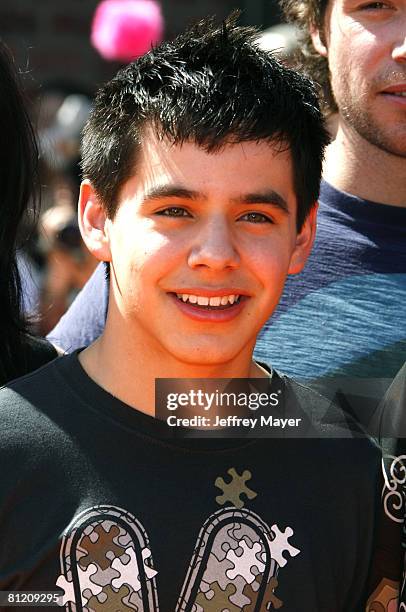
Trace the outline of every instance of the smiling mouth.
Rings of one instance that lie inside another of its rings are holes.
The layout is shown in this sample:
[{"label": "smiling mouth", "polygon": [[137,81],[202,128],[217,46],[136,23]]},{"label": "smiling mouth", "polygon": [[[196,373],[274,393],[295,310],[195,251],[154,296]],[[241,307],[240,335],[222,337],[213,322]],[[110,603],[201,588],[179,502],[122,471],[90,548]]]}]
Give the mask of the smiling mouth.
[{"label": "smiling mouth", "polygon": [[232,294],[213,297],[201,296],[190,294],[173,293],[173,295],[181,302],[203,310],[226,310],[240,303],[246,296],[236,294]]},{"label": "smiling mouth", "polygon": [[382,94],[388,96],[393,96],[401,98],[406,98],[406,84],[404,83],[399,83],[387,87],[381,91]]},{"label": "smiling mouth", "polygon": [[406,98],[406,91],[398,91],[400,92],[392,91],[383,91],[382,94],[385,95],[395,96],[397,97]]}]

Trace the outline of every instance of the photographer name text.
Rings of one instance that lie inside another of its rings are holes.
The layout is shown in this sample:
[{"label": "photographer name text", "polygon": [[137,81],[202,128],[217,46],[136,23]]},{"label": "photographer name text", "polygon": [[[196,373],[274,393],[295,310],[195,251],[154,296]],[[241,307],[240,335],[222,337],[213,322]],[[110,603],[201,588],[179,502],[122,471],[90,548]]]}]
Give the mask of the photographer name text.
[{"label": "photographer name text", "polygon": [[276,418],[272,416],[262,416],[258,418],[253,418],[239,417],[235,415],[229,415],[225,417],[216,416],[215,418],[197,415],[189,418],[184,417],[182,418],[172,415],[167,418],[167,424],[171,427],[215,428],[246,427],[253,429],[257,427],[267,427],[285,429],[285,428],[298,427],[302,419],[300,418]]}]

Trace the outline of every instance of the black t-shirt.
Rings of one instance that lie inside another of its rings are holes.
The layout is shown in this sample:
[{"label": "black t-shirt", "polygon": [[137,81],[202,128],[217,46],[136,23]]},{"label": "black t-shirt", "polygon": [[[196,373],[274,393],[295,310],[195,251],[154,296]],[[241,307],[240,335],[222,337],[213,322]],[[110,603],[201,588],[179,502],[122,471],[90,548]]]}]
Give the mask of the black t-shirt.
[{"label": "black t-shirt", "polygon": [[[64,590],[68,609],[108,610],[179,611],[254,611],[279,608],[294,612],[357,612],[364,609],[381,512],[381,455],[378,447],[367,438],[349,439],[161,439],[162,423],[122,403],[93,382],[81,367],[76,353],[62,358],[0,390],[0,590]],[[274,380],[310,414],[325,409],[323,398],[275,372]]]}]

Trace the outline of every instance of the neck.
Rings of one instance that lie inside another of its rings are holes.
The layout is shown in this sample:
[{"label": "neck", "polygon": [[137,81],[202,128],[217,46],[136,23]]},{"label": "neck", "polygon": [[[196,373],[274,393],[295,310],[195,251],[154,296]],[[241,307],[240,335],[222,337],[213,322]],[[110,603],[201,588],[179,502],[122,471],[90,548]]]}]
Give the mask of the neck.
[{"label": "neck", "polygon": [[[249,347],[229,362],[206,365],[182,362],[167,354],[159,347],[151,346],[139,333],[121,333],[107,317],[105,330],[100,338],[80,354],[80,362],[87,373],[94,381],[111,394],[130,406],[155,417],[155,379],[160,378],[260,378],[267,377],[268,373],[252,361],[253,347]],[[121,330],[127,330],[122,323]]]},{"label": "neck", "polygon": [[383,204],[401,207],[406,207],[406,159],[386,152],[366,141],[350,127],[339,120],[336,137],[327,149],[323,173],[323,178],[336,188],[361,198]]}]

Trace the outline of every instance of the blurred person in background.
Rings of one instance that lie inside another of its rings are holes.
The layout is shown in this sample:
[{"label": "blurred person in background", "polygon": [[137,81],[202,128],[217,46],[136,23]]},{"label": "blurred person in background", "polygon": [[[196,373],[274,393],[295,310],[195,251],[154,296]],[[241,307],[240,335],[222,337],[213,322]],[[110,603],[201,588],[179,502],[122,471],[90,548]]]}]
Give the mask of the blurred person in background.
[{"label": "blurred person in background", "polygon": [[[23,313],[23,299],[22,286],[29,282],[28,278],[22,282],[18,265],[19,246],[25,242],[19,232],[29,210],[32,222],[37,202],[38,176],[38,153],[32,126],[25,107],[21,86],[15,70],[12,57],[5,45],[0,40],[0,82],[1,86],[0,103],[0,132],[4,143],[0,150],[0,296],[1,319],[0,324],[0,384],[40,367],[58,355],[54,347],[44,340],[33,337],[29,332],[29,324]],[[27,268],[21,268],[24,274],[28,274]]]},{"label": "blurred person in background", "polygon": [[80,179],[80,142],[81,132],[91,108],[91,96],[78,88],[77,84],[72,81],[59,84],[48,84],[43,89],[37,110],[38,137],[41,161],[40,171],[42,183],[45,187],[42,194],[42,208],[46,210],[55,204],[55,200],[61,189],[71,192],[72,207],[76,210],[76,205],[79,193]]},{"label": "blurred person in background", "polygon": [[42,250],[45,256],[45,272],[41,290],[41,299],[39,328],[41,333],[45,335],[59,320],[68,308],[75,297],[94,271],[97,261],[91,254],[85,246],[80,233],[76,212],[70,201],[70,191],[61,189],[56,192],[57,198],[55,204],[46,210],[41,216],[41,241]]},{"label": "blurred person in background", "polygon": [[42,213],[40,218],[38,248],[43,260],[40,302],[39,332],[44,335],[56,324],[93,272],[96,262],[85,247],[80,234],[76,216],[76,204],[79,192],[80,178],[79,162],[80,158],[80,134],[91,108],[91,99],[89,95],[77,89],[74,83],[47,85],[41,95],[38,111],[38,135],[41,158],[40,172],[42,187]]},{"label": "blurred person in background", "polygon": [[299,45],[298,34],[296,27],[291,24],[283,23],[270,27],[262,32],[258,39],[258,43],[261,49],[268,51],[277,56],[278,60],[289,66],[293,65]]}]

